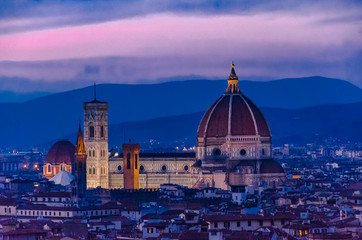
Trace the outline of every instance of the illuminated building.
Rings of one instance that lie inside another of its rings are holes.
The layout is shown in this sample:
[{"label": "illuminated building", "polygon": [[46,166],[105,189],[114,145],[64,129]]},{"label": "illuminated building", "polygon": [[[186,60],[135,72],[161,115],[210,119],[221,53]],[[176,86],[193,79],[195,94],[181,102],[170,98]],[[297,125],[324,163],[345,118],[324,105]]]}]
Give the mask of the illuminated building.
[{"label": "illuminated building", "polygon": [[[206,112],[200,123],[197,134],[197,143],[196,156],[191,153],[167,153],[163,154],[153,153],[140,153],[139,188],[157,188],[164,183],[171,183],[196,188],[211,186],[227,189],[238,188],[245,186],[257,187],[261,185],[266,186],[276,186],[284,181],[285,175],[283,168],[272,157],[271,133],[267,121],[257,106],[243,94],[238,84],[238,79],[233,64],[228,80],[228,85],[224,93]],[[122,155],[112,156],[109,161],[110,177],[110,188],[124,187],[123,179],[124,167]]]},{"label": "illuminated building", "polygon": [[267,122],[264,116],[257,106],[247,97],[243,94],[238,84],[238,77],[232,64],[231,72],[228,78],[228,85],[224,93],[206,112],[198,127],[196,157],[199,162],[200,160],[201,168],[204,178],[200,179],[200,187],[211,185],[222,188],[236,187],[241,186],[250,186],[257,187],[261,184],[272,185],[276,185],[282,182],[285,178],[285,174],[283,168],[272,157],[271,133]]},{"label": "illuminated building", "polygon": [[[124,144],[124,154],[118,153],[108,157],[108,103],[99,101],[95,97],[93,101],[84,103],[84,138],[87,172],[86,176],[87,188],[126,188],[130,189],[147,188],[159,188],[161,184],[166,183],[177,184],[194,188],[215,187],[225,189],[242,189],[246,186],[252,187],[267,186],[277,186],[285,180],[285,174],[281,165],[272,158],[272,150],[271,133],[267,122],[264,116],[257,106],[243,93],[238,84],[238,77],[232,64],[231,72],[228,78],[228,85],[223,95],[207,110],[200,123],[197,133],[197,142],[196,153],[139,153],[139,145],[133,144]],[[73,158],[75,150],[73,146]]]},{"label": "illuminated building", "polygon": [[61,171],[66,171],[70,173],[72,173],[72,164],[74,163],[75,153],[75,148],[73,144],[68,141],[62,140],[57,142],[51,147],[46,156],[44,165],[43,166],[43,174],[46,178],[50,179]]},{"label": "illuminated building", "polygon": [[108,188],[109,183],[108,172],[108,118],[107,114],[108,108],[108,103],[104,102],[98,101],[95,96],[94,100],[89,102],[84,103],[84,141],[86,150],[87,158],[87,188],[95,188],[97,187]]}]

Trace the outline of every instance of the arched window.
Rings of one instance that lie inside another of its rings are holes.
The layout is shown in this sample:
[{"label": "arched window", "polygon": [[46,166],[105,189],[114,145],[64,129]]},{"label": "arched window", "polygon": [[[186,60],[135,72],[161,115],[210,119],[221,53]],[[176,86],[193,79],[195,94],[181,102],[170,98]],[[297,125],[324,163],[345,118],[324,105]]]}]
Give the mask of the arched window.
[{"label": "arched window", "polygon": [[48,167],[48,171],[50,174],[51,170],[51,165],[49,163]]},{"label": "arched window", "polygon": [[105,137],[104,136],[104,128],[102,125],[100,128],[101,138]]},{"label": "arched window", "polygon": [[96,174],[96,170],[97,169],[93,168],[93,174]]},{"label": "arched window", "polygon": [[95,157],[95,150],[93,150],[93,157]]},{"label": "arched window", "polygon": [[138,169],[138,154],[135,154],[135,169]]},{"label": "arched window", "polygon": [[127,153],[127,169],[130,169],[131,168],[130,163],[130,157],[131,159],[130,153]]},{"label": "arched window", "polygon": [[89,168],[89,174],[92,174],[92,170],[93,169]]},{"label": "arched window", "polygon": [[94,138],[94,126],[90,126],[89,129],[89,136],[90,138]]},{"label": "arched window", "polygon": [[89,155],[88,153],[89,157],[93,156],[91,154],[91,150],[89,150]]}]

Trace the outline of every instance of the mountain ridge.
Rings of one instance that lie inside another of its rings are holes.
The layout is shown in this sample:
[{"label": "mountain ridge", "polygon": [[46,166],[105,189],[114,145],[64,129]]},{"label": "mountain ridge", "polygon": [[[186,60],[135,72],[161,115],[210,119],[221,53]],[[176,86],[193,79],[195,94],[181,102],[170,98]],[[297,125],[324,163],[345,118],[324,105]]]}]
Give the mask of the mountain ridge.
[{"label": "mountain ridge", "polygon": [[[129,122],[142,121],[159,117],[165,117],[205,111],[219,96],[223,94],[227,84],[226,80],[189,80],[154,84],[132,85],[106,84],[97,85],[97,99],[109,102],[109,125],[123,122]],[[3,128],[0,135],[0,146],[31,146],[53,140],[71,133],[83,118],[83,103],[93,99],[93,86],[87,87],[45,96],[20,103],[0,103],[0,111],[2,115],[0,123]],[[311,77],[294,80],[279,80],[266,82],[240,81],[242,91],[260,107],[287,108],[291,109],[326,104],[335,104],[357,102],[362,101],[362,90],[354,85],[342,80],[319,77]]]}]

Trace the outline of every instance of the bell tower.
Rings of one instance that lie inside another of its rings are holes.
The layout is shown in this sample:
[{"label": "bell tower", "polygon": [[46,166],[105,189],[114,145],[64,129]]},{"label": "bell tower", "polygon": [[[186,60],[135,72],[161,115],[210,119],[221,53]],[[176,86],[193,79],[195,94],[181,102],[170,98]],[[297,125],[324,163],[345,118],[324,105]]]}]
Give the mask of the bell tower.
[{"label": "bell tower", "polygon": [[124,189],[139,189],[139,157],[140,145],[138,144],[124,144],[122,145],[123,153],[123,163],[124,169],[123,173],[124,181]]},{"label": "bell tower", "polygon": [[94,100],[89,102],[85,102],[83,106],[84,112],[84,136],[85,146],[87,157],[87,188],[94,188],[99,187],[107,189],[109,185],[108,170],[108,103],[106,102],[98,101],[96,98],[96,89],[94,85]]}]

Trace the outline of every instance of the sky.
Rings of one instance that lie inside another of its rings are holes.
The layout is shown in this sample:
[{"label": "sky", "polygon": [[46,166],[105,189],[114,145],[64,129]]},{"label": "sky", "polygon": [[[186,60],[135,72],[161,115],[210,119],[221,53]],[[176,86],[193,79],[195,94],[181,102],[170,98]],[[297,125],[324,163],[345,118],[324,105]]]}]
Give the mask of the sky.
[{"label": "sky", "polygon": [[[82,1],[34,1],[16,0],[12,1],[0,0],[0,90],[31,91],[62,90],[62,88],[77,87],[95,82],[100,83],[150,83],[175,80],[204,78],[211,79],[226,79],[230,69],[230,63],[234,60],[239,79],[258,80],[267,80],[292,77],[321,76],[344,79],[362,88],[362,0],[327,0],[323,1],[311,0],[300,1],[282,0],[275,1],[247,0],[234,1],[210,0],[130,0],[116,1],[104,0]],[[28,83],[34,83],[33,88]]]}]

